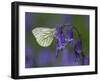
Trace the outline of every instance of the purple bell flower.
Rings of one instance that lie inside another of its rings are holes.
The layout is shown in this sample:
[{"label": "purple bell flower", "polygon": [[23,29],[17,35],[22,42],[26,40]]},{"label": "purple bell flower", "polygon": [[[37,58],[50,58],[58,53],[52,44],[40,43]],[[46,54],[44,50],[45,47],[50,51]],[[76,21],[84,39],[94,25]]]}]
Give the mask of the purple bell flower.
[{"label": "purple bell flower", "polygon": [[59,50],[64,48],[66,44],[65,38],[62,30],[62,25],[61,27],[57,27],[56,30],[56,42],[57,40],[56,45],[56,58],[58,56]]},{"label": "purple bell flower", "polygon": [[76,44],[74,46],[75,58],[75,62],[80,62],[80,64],[85,64],[83,62],[84,58],[83,60],[84,57],[82,57],[82,43],[80,39],[79,38],[76,42]]},{"label": "purple bell flower", "polygon": [[[72,48],[74,48],[75,55],[79,60],[80,58],[83,54],[82,54],[82,41],[81,40],[80,34],[79,31],[77,30],[78,29],[69,25],[69,26],[67,25],[60,26],[56,28],[55,38],[56,37],[56,57],[58,57],[59,51],[65,49],[65,47],[68,43],[70,43],[70,45],[72,46]],[[77,33],[79,38],[80,38],[76,41],[76,43],[75,43],[74,34],[73,34],[73,30],[75,30]],[[67,28],[67,30],[63,31],[63,29],[65,27]],[[67,26],[67,27],[66,26]],[[82,54],[82,55],[81,55]]]},{"label": "purple bell flower", "polygon": [[67,30],[67,34],[66,41],[70,43],[73,41],[74,37],[72,28],[71,28]]},{"label": "purple bell flower", "polygon": [[56,27],[56,33],[57,45],[58,49],[60,49],[64,48],[64,47],[66,43],[64,35],[62,29],[62,27],[58,27],[57,29]]},{"label": "purple bell flower", "polygon": [[74,47],[75,54],[79,54],[78,55],[82,53],[82,44],[80,39],[79,38]]}]

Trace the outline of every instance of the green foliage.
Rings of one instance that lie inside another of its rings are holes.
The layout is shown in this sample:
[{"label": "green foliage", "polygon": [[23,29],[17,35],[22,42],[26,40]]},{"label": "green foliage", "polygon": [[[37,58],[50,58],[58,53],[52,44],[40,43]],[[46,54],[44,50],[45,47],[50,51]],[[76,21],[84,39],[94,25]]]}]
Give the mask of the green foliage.
[{"label": "green foliage", "polygon": [[85,16],[78,15],[74,15],[73,18],[73,22],[74,26],[78,29],[81,35],[83,46],[83,50],[85,53],[83,54],[89,54],[89,29],[88,31],[89,26],[88,28],[89,25],[86,24],[86,20]]}]

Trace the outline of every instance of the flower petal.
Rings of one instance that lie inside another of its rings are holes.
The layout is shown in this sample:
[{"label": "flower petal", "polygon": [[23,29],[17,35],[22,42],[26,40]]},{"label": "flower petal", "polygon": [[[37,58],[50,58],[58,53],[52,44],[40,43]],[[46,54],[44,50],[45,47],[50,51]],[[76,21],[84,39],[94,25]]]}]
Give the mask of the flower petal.
[{"label": "flower petal", "polygon": [[66,41],[70,43],[72,40],[73,42],[74,37],[72,28],[69,28],[67,31],[67,37]]},{"label": "flower petal", "polygon": [[75,45],[75,48],[74,46],[75,53],[80,54],[81,54],[82,50],[82,46],[81,41],[79,38]]}]

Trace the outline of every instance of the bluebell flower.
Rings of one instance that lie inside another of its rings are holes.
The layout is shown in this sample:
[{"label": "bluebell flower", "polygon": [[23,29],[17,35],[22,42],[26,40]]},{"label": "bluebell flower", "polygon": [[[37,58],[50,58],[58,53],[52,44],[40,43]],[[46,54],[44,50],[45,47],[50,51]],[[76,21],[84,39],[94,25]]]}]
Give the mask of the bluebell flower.
[{"label": "bluebell flower", "polygon": [[82,53],[82,43],[80,39],[78,39],[74,47],[75,54],[79,54],[78,55]]},{"label": "bluebell flower", "polygon": [[63,32],[62,27],[57,27],[56,30],[56,38],[58,42],[57,42],[59,47],[58,48],[60,49],[64,47],[66,42],[65,39]]},{"label": "bluebell flower", "polygon": [[[69,25],[63,25],[56,28],[56,36],[55,34],[56,40],[56,57],[58,57],[60,51],[62,50],[62,53],[65,48],[67,51],[66,46],[68,43],[69,43],[72,48],[73,48],[75,53],[74,58],[75,56],[75,62],[72,63],[76,64],[77,62],[77,65],[82,64],[84,64],[84,55],[82,51],[82,43],[81,36],[79,32],[76,27]],[[75,30],[78,36],[78,40],[75,40],[74,37],[74,33],[73,35],[74,31],[72,30]],[[63,28],[67,29],[65,30],[65,32]]]},{"label": "bluebell flower", "polygon": [[66,43],[64,35],[62,28],[62,26],[58,27],[56,29],[56,58],[58,56],[59,50],[63,49],[65,47]]},{"label": "bluebell flower", "polygon": [[84,59],[82,51],[82,43],[80,39],[78,39],[75,44],[74,48],[75,56],[75,61],[79,61],[81,65],[82,64],[83,66],[84,62]]},{"label": "bluebell flower", "polygon": [[70,28],[67,30],[66,41],[70,43],[74,40],[73,30],[74,29]]}]

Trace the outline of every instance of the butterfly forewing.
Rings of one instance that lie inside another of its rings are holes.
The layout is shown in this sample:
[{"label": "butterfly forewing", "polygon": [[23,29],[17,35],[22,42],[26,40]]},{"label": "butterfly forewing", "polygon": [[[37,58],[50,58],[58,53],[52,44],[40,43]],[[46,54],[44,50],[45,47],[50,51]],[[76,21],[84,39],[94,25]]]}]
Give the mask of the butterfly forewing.
[{"label": "butterfly forewing", "polygon": [[50,46],[54,38],[54,35],[55,29],[51,28],[39,27],[38,29],[38,27],[34,29],[33,28],[32,32],[35,37],[38,44],[43,47],[47,47]]}]

